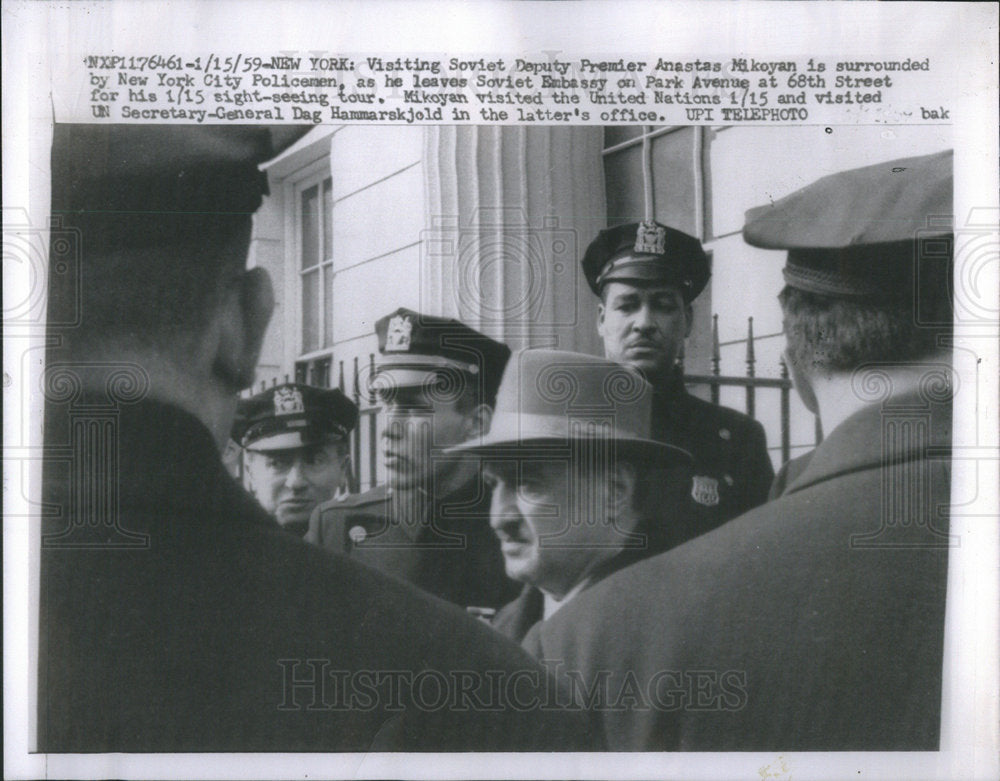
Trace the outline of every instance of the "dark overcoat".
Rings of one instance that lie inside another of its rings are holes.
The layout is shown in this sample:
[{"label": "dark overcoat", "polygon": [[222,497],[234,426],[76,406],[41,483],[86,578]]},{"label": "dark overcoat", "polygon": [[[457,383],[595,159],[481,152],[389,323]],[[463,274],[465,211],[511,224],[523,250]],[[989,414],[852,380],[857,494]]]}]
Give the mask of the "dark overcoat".
[{"label": "dark overcoat", "polygon": [[543,620],[544,608],[544,595],[539,589],[531,585],[526,584],[516,598],[501,608],[491,622],[491,626],[506,637],[515,642],[521,643],[530,630],[539,622]]},{"label": "dark overcoat", "polygon": [[[282,531],[224,470],[211,435],[195,418],[171,406],[144,401],[77,428],[50,426],[51,457],[45,468],[45,494],[51,517],[45,524],[41,552],[38,747],[47,752],[548,750],[593,747],[572,714],[514,707],[489,708],[489,699],[510,694],[529,704],[546,698],[541,670],[528,655],[458,609]],[[88,431],[98,437],[73,460],[74,442]],[[47,418],[66,416],[63,409],[49,409]],[[485,670],[494,677],[477,687]],[[117,503],[117,517],[106,514]]]},{"label": "dark overcoat", "polygon": [[652,434],[654,439],[683,448],[693,455],[690,520],[693,525],[686,537],[690,538],[715,528],[727,521],[761,504],[767,499],[774,472],[767,449],[765,432],[761,424],[752,418],[727,407],[716,405],[693,396],[685,388],[680,372],[674,374],[664,387],[656,389],[653,399]]},{"label": "dark overcoat", "polygon": [[497,608],[516,596],[521,587],[507,577],[498,541],[489,524],[490,493],[478,476],[472,475],[457,488],[433,499],[430,507],[419,513],[416,521],[404,520],[394,506],[393,498],[384,486],[338,501],[325,502],[314,511],[306,541],[342,554],[462,607],[471,606]]},{"label": "dark overcoat", "polygon": [[612,750],[784,751],[801,750],[936,750],[939,742],[950,476],[950,404],[915,394],[868,406],[839,425],[818,448],[781,497],[685,545],[622,570],[590,588],[540,626],[539,640],[544,659],[557,660],[576,682],[575,698],[590,701]]},{"label": "dark overcoat", "polygon": [[768,501],[774,500],[782,495],[801,473],[809,463],[814,451],[809,451],[784,463],[776,473],[769,492]]}]

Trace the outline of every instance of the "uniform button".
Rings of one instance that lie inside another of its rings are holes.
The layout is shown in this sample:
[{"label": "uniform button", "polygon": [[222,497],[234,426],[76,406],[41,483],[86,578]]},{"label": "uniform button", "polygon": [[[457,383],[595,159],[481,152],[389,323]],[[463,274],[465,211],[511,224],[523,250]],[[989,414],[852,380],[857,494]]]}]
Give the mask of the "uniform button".
[{"label": "uniform button", "polygon": [[367,530],[362,526],[354,526],[349,530],[348,535],[352,542],[356,545],[360,545],[367,537]]},{"label": "uniform button", "polygon": [[732,476],[728,474],[726,474],[723,478],[726,484],[730,486],[734,486],[734,480]]},{"label": "uniform button", "polygon": [[723,428],[719,430],[719,436],[724,440],[731,440],[731,431],[727,428]]}]

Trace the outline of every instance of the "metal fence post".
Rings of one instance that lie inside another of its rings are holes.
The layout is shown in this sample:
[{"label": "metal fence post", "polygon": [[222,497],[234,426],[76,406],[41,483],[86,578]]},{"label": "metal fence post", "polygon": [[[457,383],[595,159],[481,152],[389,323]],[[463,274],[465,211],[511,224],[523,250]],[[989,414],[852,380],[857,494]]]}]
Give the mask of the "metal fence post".
[{"label": "metal fence post", "polygon": [[713,404],[719,404],[720,390],[718,379],[720,375],[720,362],[721,358],[719,341],[718,324],[718,314],[713,314],[711,373],[715,380],[710,384],[711,400]]},{"label": "metal fence post", "polygon": [[[790,458],[790,383],[781,387],[780,392],[781,406],[780,410],[781,424],[781,445],[782,463],[787,462]],[[787,381],[789,378],[789,371],[783,356],[780,359],[780,378]]]},{"label": "metal fence post", "polygon": [[[748,317],[748,330],[746,356],[746,374],[747,378],[752,380],[755,376],[755,359],[753,325],[753,317]],[[753,382],[748,382],[746,388],[746,411],[749,416],[755,417],[755,387]]]},{"label": "metal fence post", "polygon": [[369,353],[369,370],[368,399],[371,410],[368,416],[369,440],[369,479],[370,489],[377,486],[377,412],[375,408],[376,400],[374,383],[370,380],[374,377],[375,367],[374,353]]}]

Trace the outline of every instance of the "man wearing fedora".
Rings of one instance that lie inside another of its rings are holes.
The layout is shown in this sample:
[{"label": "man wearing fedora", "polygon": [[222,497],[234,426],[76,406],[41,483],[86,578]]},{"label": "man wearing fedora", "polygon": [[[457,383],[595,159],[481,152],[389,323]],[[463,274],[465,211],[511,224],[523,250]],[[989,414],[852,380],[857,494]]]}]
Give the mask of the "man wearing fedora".
[{"label": "man wearing fedora", "polygon": [[587,249],[582,261],[583,271],[594,294],[600,297],[597,326],[604,343],[605,357],[639,370],[654,388],[652,438],[689,450],[694,460],[690,492],[692,532],[703,533],[765,501],[774,474],[762,425],[745,414],[700,399],[688,393],[678,361],[693,323],[692,301],[701,293],[710,278],[709,259],[697,239],[671,227],[650,221],[615,226],[601,231]]},{"label": "man wearing fedora", "polygon": [[949,538],[951,399],[958,386],[951,366],[952,156],[949,152],[891,161],[828,176],[782,199],[748,212],[743,236],[750,245],[788,251],[781,295],[789,365],[802,402],[821,417],[827,436],[809,457],[794,465],[780,497],[675,550],[643,561],[600,582],[542,625],[539,640],[545,658],[559,660],[591,682],[598,675],[613,693],[626,678],[637,681],[649,707],[597,709],[611,750],[780,751],[935,751],[939,747],[945,607]]},{"label": "man wearing fedora", "polygon": [[232,438],[243,446],[250,490],[264,509],[286,530],[301,536],[307,532],[310,516],[317,505],[332,498],[343,483],[350,453],[348,436],[358,422],[358,407],[338,389],[326,389],[292,383],[285,383],[265,390],[239,403]]},{"label": "man wearing fedora", "polygon": [[379,356],[372,385],[385,415],[380,444],[388,483],[358,495],[324,503],[314,512],[306,539],[410,583],[441,598],[481,614],[494,610],[516,594],[516,586],[504,573],[499,547],[489,527],[489,496],[473,463],[444,449],[489,430],[499,381],[510,354],[509,348],[454,319],[432,316],[401,308],[376,321]]},{"label": "man wearing fedora", "polygon": [[455,449],[480,456],[486,481],[492,488],[490,523],[499,540],[508,576],[524,584],[520,596],[501,610],[492,623],[497,630],[534,651],[538,626],[589,586],[617,569],[682,542],[688,528],[681,516],[687,506],[690,455],[680,449],[649,439],[652,388],[636,371],[606,359],[557,350],[534,349],[517,353],[511,360],[500,387],[496,412],[489,435]]}]

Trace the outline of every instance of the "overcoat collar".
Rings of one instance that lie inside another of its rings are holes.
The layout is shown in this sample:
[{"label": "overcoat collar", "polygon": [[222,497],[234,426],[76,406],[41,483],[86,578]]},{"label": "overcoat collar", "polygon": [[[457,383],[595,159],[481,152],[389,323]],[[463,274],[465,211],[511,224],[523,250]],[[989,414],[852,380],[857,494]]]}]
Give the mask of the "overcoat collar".
[{"label": "overcoat collar", "polygon": [[791,494],[840,475],[918,459],[946,459],[950,457],[951,430],[951,397],[932,398],[922,390],[889,397],[882,402],[868,405],[844,421],[816,448],[808,465],[790,484],[783,495]]},{"label": "overcoat collar", "polygon": [[[108,409],[106,400],[97,397],[91,406],[86,397],[76,405],[85,419],[99,414],[101,424],[112,427],[113,435],[105,438],[102,457],[89,459],[93,465],[90,474],[73,476],[63,485],[48,484],[48,488],[72,503],[72,496],[87,487],[78,482],[82,479],[90,485],[105,479],[117,493],[119,507],[141,509],[140,517],[173,517],[178,524],[185,517],[212,517],[226,523],[277,526],[277,522],[260,507],[225,469],[214,440],[206,427],[191,414],[173,405],[149,399]],[[78,423],[69,425],[76,433],[67,434],[70,440],[83,430]],[[105,478],[99,473],[107,469]]]}]

